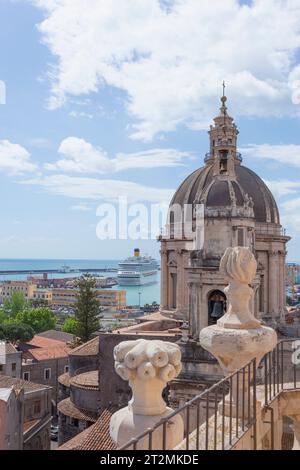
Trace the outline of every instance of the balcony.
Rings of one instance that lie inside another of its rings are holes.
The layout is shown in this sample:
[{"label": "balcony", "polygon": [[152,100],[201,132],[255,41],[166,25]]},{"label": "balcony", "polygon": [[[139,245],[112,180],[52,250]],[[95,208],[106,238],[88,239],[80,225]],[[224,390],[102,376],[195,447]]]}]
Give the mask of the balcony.
[{"label": "balcony", "polygon": [[[178,413],[184,418],[185,438],[174,450],[238,450],[245,449],[250,450],[273,449],[280,450],[282,446],[282,418],[286,416],[292,418],[297,422],[297,418],[300,414],[300,366],[294,359],[294,340],[281,340],[274,349],[264,357],[257,371],[255,359],[233,374],[228,376],[194,398],[157,423],[154,427],[147,430],[120,448],[120,450],[154,450],[152,443],[157,439],[157,435],[161,435],[161,444],[158,450],[167,450],[168,434],[168,428]],[[234,403],[238,403],[238,408],[234,409]],[[296,447],[300,435],[295,439]]]},{"label": "balcony", "polygon": [[[204,162],[206,163],[213,158],[214,155],[209,152],[205,154]],[[236,159],[240,162],[242,162],[243,161],[241,153],[237,152],[236,153]]]}]

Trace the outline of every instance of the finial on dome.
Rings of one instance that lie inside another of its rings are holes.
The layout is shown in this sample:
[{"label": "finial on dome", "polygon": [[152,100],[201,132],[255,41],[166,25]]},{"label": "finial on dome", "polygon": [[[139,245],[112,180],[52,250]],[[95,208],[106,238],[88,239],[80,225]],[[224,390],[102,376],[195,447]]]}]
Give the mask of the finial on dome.
[{"label": "finial on dome", "polygon": [[226,87],[225,82],[224,80],[222,85],[223,87],[223,94],[221,98],[222,106],[220,110],[221,110],[222,114],[226,115],[227,113],[227,109],[226,105],[227,97],[225,95],[225,89]]}]

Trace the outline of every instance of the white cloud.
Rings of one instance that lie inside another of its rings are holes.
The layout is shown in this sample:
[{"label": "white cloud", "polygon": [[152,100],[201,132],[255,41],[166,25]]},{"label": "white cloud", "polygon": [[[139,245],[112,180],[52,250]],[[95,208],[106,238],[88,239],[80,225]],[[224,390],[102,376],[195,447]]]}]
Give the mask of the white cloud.
[{"label": "white cloud", "polygon": [[18,144],[14,144],[7,140],[0,140],[0,171],[4,171],[8,173],[14,175],[20,174],[28,172],[34,172],[37,170],[37,166],[30,161],[30,155],[26,149]]},{"label": "white cloud", "polygon": [[82,139],[75,137],[68,137],[62,141],[58,150],[62,157],[57,162],[45,165],[45,170],[84,173],[99,173],[101,174],[131,169],[139,169],[165,167],[173,167],[183,165],[182,161],[187,158],[192,156],[186,152],[181,152],[174,149],[154,149],[130,154],[118,153],[115,157],[110,159],[105,151],[99,147],[95,147],[90,143]]},{"label": "white cloud", "polygon": [[261,145],[249,145],[248,147],[244,147],[240,149],[243,154],[253,157],[276,161],[282,164],[292,166],[300,167],[300,145],[292,145],[294,144],[283,145],[259,144]]},{"label": "white cloud", "polygon": [[112,201],[116,201],[120,197],[126,197],[129,202],[152,202],[154,203],[169,202],[174,192],[174,189],[167,189],[152,187],[147,187],[130,181],[116,180],[104,180],[92,178],[74,177],[66,175],[54,175],[46,177],[39,177],[21,181],[21,184],[39,186],[50,193],[71,198],[80,199]]},{"label": "white cloud", "polygon": [[278,197],[286,196],[287,195],[297,193],[300,189],[300,182],[294,181],[285,180],[273,181],[266,181],[265,179],[265,182],[273,194]]},{"label": "white cloud", "polygon": [[289,229],[290,233],[300,234],[300,197],[295,197],[297,198],[286,200],[281,206],[282,210],[281,223]]},{"label": "white cloud", "polygon": [[216,102],[223,79],[228,82],[230,103],[236,115],[259,116],[299,115],[300,89],[300,66],[296,60],[300,44],[300,0],[253,0],[250,6],[240,4],[238,0],[176,0],[164,2],[157,0],[89,0],[87,8],[86,0],[30,0],[39,8],[43,10],[45,18],[38,27],[43,40],[57,61],[50,70],[51,89],[50,108],[56,108],[72,97],[84,97],[108,85],[125,91],[127,95],[127,110],[136,119],[131,137],[148,140],[158,133],[173,130],[181,123],[191,128],[205,128],[216,110]]},{"label": "white cloud", "polygon": [[61,142],[58,152],[64,157],[53,164],[46,164],[45,167],[48,170],[53,170],[83,173],[95,172],[102,173],[113,171],[114,167],[110,161],[107,154],[99,146],[98,148],[94,147],[83,139],[81,139],[74,137],[68,137]]}]

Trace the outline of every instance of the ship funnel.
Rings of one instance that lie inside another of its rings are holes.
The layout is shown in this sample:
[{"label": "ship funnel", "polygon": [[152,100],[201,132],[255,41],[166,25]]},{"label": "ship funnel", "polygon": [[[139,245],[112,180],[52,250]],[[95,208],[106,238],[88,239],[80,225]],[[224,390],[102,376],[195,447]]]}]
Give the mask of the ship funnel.
[{"label": "ship funnel", "polygon": [[140,255],[140,249],[139,248],[135,248],[134,251],[134,255],[135,257],[139,257]]}]

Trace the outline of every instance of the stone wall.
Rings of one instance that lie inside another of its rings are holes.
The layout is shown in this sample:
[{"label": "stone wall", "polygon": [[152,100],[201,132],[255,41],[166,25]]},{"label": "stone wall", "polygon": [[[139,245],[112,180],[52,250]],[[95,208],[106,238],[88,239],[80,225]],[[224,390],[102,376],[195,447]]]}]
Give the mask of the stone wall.
[{"label": "stone wall", "polygon": [[[69,365],[68,358],[67,356],[62,358],[45,360],[30,364],[22,364],[22,375],[25,371],[30,373],[30,381],[36,383],[47,385],[52,387],[52,399],[56,404],[58,401],[58,377],[65,373],[65,366]],[[45,369],[49,369],[47,368],[51,369],[51,376],[49,380],[45,379]]]}]

